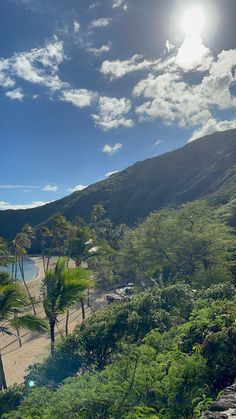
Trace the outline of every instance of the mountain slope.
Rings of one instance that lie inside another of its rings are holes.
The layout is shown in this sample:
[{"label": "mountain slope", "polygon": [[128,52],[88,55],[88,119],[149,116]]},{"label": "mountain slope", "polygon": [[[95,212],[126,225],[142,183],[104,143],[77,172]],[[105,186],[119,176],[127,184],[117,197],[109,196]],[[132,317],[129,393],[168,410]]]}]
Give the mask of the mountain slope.
[{"label": "mountain slope", "polygon": [[107,211],[107,215],[115,224],[124,223],[132,225],[141,220],[152,211],[170,205],[178,204],[205,197],[209,197],[223,203],[227,202],[236,196],[236,129],[223,132],[218,132],[188,144],[181,148],[154,158],[139,162],[119,173],[113,175],[105,180],[90,186],[82,191],[74,193],[62,199],[41,207],[28,210],[19,210],[15,211],[9,210],[0,212],[0,235],[11,240],[26,222],[34,226],[45,221],[58,211],[72,221],[78,215],[89,221],[93,204],[102,203]]}]

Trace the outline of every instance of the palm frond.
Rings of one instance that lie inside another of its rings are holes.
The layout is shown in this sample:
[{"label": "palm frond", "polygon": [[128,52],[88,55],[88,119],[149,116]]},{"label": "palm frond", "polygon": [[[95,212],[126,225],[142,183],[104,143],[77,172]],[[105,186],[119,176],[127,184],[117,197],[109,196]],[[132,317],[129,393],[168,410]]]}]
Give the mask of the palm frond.
[{"label": "palm frond", "polygon": [[64,311],[65,310],[76,302],[81,298],[83,297],[84,293],[88,288],[89,282],[85,280],[80,280],[80,282],[73,280],[69,280],[65,285],[61,294],[59,307],[60,311]]},{"label": "palm frond", "polygon": [[40,333],[44,333],[48,331],[48,326],[46,321],[36,316],[29,314],[25,314],[27,315],[20,316],[15,318],[11,320],[11,325],[14,327],[22,328]]},{"label": "palm frond", "polygon": [[5,334],[9,336],[16,336],[14,333],[9,330],[7,326],[4,326],[0,325],[0,333]]},{"label": "palm frond", "polygon": [[13,282],[13,280],[11,276],[6,272],[4,272],[0,271],[0,286],[9,284]]},{"label": "palm frond", "polygon": [[8,284],[6,285],[1,285],[0,288],[0,319],[4,319],[8,317],[13,312],[27,303],[27,298],[22,288],[17,284]]}]

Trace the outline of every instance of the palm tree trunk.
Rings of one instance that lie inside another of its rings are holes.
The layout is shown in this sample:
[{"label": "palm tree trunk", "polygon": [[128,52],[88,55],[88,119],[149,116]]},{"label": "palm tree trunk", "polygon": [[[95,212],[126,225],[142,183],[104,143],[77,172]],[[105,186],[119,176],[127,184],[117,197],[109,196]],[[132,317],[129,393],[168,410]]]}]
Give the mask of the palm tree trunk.
[{"label": "palm tree trunk", "polygon": [[68,309],[66,313],[66,318],[65,329],[66,337],[68,337],[69,323],[69,317],[70,313]]},{"label": "palm tree trunk", "polygon": [[28,295],[28,297],[30,301],[34,315],[37,315],[36,310],[34,305],[32,296],[31,295],[28,287],[25,280],[24,273],[24,264],[23,259],[22,257],[20,262],[19,260],[19,266],[22,278],[22,280],[23,282]]},{"label": "palm tree trunk", "polygon": [[49,323],[50,327],[50,331],[51,347],[51,355],[53,358],[55,351],[55,322],[56,324],[55,320],[50,320]]},{"label": "palm tree trunk", "polygon": [[14,268],[15,264],[14,259],[12,263],[12,267],[11,274],[13,280],[14,278]]},{"label": "palm tree trunk", "polygon": [[43,254],[42,256],[43,266],[44,274],[46,274],[45,260],[45,258]]},{"label": "palm tree trunk", "polygon": [[46,272],[48,272],[49,268],[50,260],[50,255],[49,257],[48,255],[47,260]]},{"label": "palm tree trunk", "polygon": [[14,278],[16,281],[17,277],[17,259],[15,263],[15,269]]},{"label": "palm tree trunk", "polygon": [[87,306],[89,309],[90,305],[90,290],[88,287],[87,294]]},{"label": "palm tree trunk", "polygon": [[0,351],[0,390],[6,390],[7,388],[7,386],[5,374],[2,360],[1,349]]},{"label": "palm tree trunk", "polygon": [[[19,343],[19,347],[22,347],[22,342],[20,334],[19,329],[16,325],[15,327]],[[17,315],[15,312],[14,314],[14,319],[18,318],[17,317]]]},{"label": "palm tree trunk", "polygon": [[81,304],[82,314],[82,319],[85,320],[85,310],[84,303],[83,299],[80,300]]}]

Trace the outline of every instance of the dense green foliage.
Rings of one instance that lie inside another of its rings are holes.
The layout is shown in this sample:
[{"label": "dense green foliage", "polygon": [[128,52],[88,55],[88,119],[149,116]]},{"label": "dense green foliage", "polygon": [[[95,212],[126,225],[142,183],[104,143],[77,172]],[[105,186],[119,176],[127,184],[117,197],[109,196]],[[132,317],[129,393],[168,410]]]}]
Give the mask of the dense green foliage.
[{"label": "dense green foliage", "polygon": [[[176,320],[172,313],[168,319],[159,319],[157,327],[151,330],[143,340],[137,340],[135,332],[129,341],[130,333],[123,328],[123,332],[110,337],[112,342],[120,345],[119,352],[112,351],[112,363],[110,356],[104,355],[104,369],[98,370],[95,365],[99,352],[105,344],[106,336],[99,336],[97,315],[83,324],[91,323],[85,327],[93,340],[90,359],[85,358],[87,365],[76,364],[80,375],[68,379],[55,390],[41,386],[40,375],[45,378],[43,368],[36,367],[34,372],[38,372],[38,376],[31,375],[35,380],[36,387],[23,402],[18,413],[9,414],[8,418],[26,418],[30,417],[65,418],[75,417],[82,418],[107,418],[111,417],[124,418],[139,417],[137,411],[145,411],[157,417],[169,419],[191,418],[194,410],[197,414],[199,405],[232,382],[236,375],[236,333],[235,318],[236,314],[235,299],[228,301],[223,300],[215,301],[199,299],[192,303],[194,307],[188,321],[182,324],[173,326]],[[79,357],[76,348],[80,351],[84,331],[83,329],[75,334],[58,349],[58,364],[54,364],[54,370],[65,365],[64,372],[71,362],[70,355]],[[110,310],[117,322],[113,321],[113,326],[118,328],[120,319],[120,307],[110,308],[103,315],[103,323]],[[180,305],[185,305],[187,292],[179,294],[179,289],[170,288],[165,289],[166,295],[177,293]],[[136,297],[136,306],[144,304],[144,296]],[[160,294],[153,290],[153,302],[159,300]],[[133,314],[128,302],[121,305],[125,308]],[[154,312],[159,313],[161,306],[157,303]],[[84,346],[89,350],[88,336]],[[74,353],[68,353],[68,348],[74,348]],[[95,343],[100,346],[96,350]]]},{"label": "dense green foliage", "polygon": [[153,213],[138,227],[128,230],[121,240],[118,251],[112,254],[101,255],[91,262],[91,266],[97,273],[98,279],[103,277],[101,285],[107,285],[135,283],[138,288],[142,290],[151,285],[166,286],[179,282],[188,284],[197,289],[209,287],[212,283],[217,284],[232,281],[232,273],[234,269],[235,236],[231,234],[231,229],[223,221],[214,207],[210,207],[206,201],[198,201],[186,204],[176,210],[166,209]]},{"label": "dense green foliage", "polygon": [[210,196],[215,202],[225,203],[235,198],[236,186],[236,170],[235,166],[236,156],[236,131],[232,130],[213,134],[202,139],[191,143],[178,150],[141,162],[137,163],[123,171],[112,176],[108,179],[90,186],[82,191],[73,193],[72,195],[39,208],[15,211],[0,211],[0,235],[10,240],[20,231],[24,224],[28,223],[34,226],[50,222],[50,218],[57,213],[63,214],[68,219],[74,222],[78,214],[89,223],[94,204],[101,203],[105,208],[108,216],[116,226],[122,223],[132,225],[143,220],[151,211],[160,209],[169,205],[174,205]]},{"label": "dense green foliage", "polygon": [[[12,389],[5,395],[6,405],[4,417],[12,419],[46,418],[51,419],[67,418],[102,419],[116,418],[123,419],[148,418],[171,419],[187,419],[198,418],[201,411],[222,389],[233,382],[236,377],[236,319],[235,256],[236,243],[234,229],[229,226],[229,213],[219,211],[215,206],[210,206],[204,199],[193,203],[188,203],[174,210],[170,208],[151,213],[144,222],[135,228],[122,228],[118,231],[106,217],[105,211],[99,206],[95,208],[90,226],[69,226],[70,236],[58,241],[57,247],[68,249],[75,260],[84,254],[84,260],[95,270],[94,277],[100,289],[113,289],[118,286],[133,283],[133,293],[97,312],[76,327],[75,331],[56,345],[55,352],[42,363],[30,366],[22,395]],[[86,255],[86,243],[95,244],[97,249],[92,259]]]}]

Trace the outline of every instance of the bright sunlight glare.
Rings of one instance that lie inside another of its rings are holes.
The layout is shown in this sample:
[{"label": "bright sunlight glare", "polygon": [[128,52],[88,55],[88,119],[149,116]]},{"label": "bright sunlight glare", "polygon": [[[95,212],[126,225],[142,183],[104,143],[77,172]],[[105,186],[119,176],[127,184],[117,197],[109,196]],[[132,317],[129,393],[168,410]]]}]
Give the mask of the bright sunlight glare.
[{"label": "bright sunlight glare", "polygon": [[200,36],[204,27],[205,21],[205,15],[203,10],[201,6],[199,5],[195,5],[184,13],[183,19],[182,22],[182,26],[184,31],[187,36]]}]

